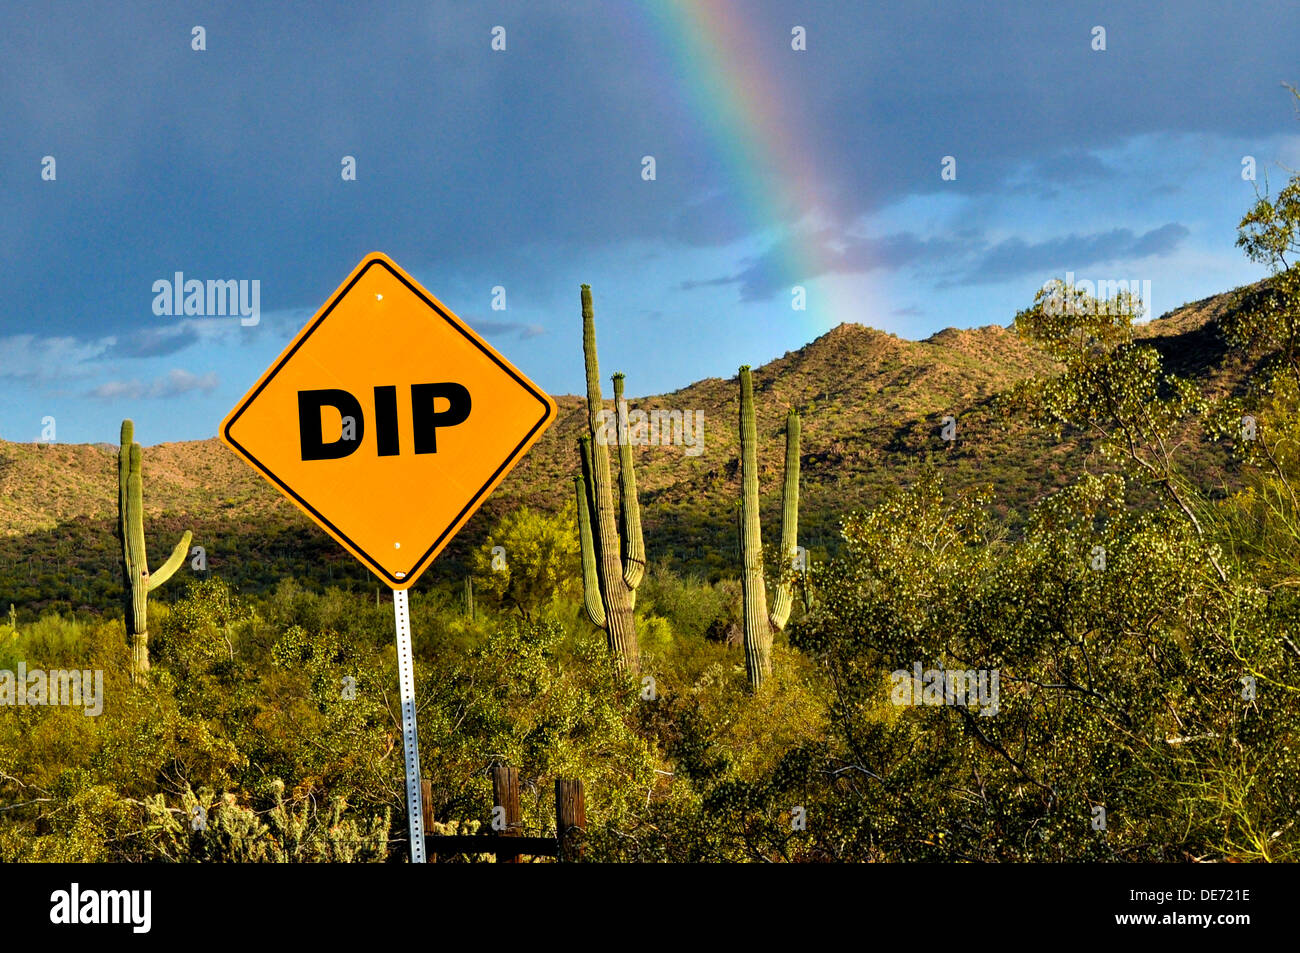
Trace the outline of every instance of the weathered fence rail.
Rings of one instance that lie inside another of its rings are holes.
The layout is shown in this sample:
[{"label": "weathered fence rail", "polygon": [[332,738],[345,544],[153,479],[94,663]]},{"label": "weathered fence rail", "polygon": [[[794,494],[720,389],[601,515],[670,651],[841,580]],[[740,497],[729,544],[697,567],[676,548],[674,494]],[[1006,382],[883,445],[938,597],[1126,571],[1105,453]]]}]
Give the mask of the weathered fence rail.
[{"label": "weathered fence rail", "polygon": [[555,786],[556,837],[523,837],[518,768],[511,766],[494,766],[492,770],[494,807],[502,810],[504,826],[490,834],[446,835],[433,833],[431,781],[422,779],[426,854],[430,862],[435,862],[439,854],[493,854],[499,862],[518,863],[521,856],[551,856],[562,862],[575,862],[582,858],[582,833],[585,828],[585,796],[581,780],[556,779]]}]

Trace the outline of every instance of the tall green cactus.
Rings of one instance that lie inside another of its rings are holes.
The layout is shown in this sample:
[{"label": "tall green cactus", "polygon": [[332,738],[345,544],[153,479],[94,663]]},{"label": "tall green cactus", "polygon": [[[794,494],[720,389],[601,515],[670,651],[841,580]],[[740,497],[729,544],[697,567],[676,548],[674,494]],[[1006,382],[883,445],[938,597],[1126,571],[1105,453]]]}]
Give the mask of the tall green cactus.
[{"label": "tall green cactus", "polygon": [[141,462],[141,446],[133,441],[133,422],[128,419],[122,422],[118,464],[119,486],[119,537],[122,543],[126,626],[131,639],[134,673],[145,674],[149,668],[147,622],[147,594],[164,584],[181,565],[188,554],[192,533],[187,530],[165,563],[153,573],[149,572],[143,529]]},{"label": "tall green cactus", "polygon": [[775,629],[783,630],[789,617],[793,604],[791,570],[797,555],[801,425],[799,415],[792,408],[787,412],[786,429],[786,451],[782,505],[782,525],[780,555],[781,576],[775,587],[774,603],[770,615],[770,622]]},{"label": "tall green cactus", "polygon": [[464,591],[463,596],[465,616],[472,621],[475,620],[476,615],[474,598],[473,579],[472,575],[466,575],[464,583]]},{"label": "tall green cactus", "polygon": [[797,414],[792,410],[787,414],[785,479],[784,483],[781,543],[782,576],[775,589],[772,612],[768,611],[761,539],[756,445],[757,441],[750,367],[746,365],[739,369],[740,392],[740,428],[742,495],[738,526],[742,568],[743,625],[747,675],[751,688],[757,691],[771,672],[772,629],[784,629],[792,607],[792,596],[787,563],[794,558],[797,542],[800,424]]},{"label": "tall green cactus", "polygon": [[619,667],[639,672],[639,651],[634,614],[635,591],[644,576],[645,557],[632,456],[626,437],[626,410],[622,405],[623,375],[614,375],[616,427],[620,456],[621,526],[616,526],[606,424],[603,411],[590,285],[581,285],[584,351],[587,382],[588,428],[579,443],[583,477],[575,481],[582,555],[585,612],[592,623],[605,630],[610,651]]},{"label": "tall green cactus", "polygon": [[744,365],[739,370],[741,394],[740,407],[740,431],[742,496],[739,521],[742,569],[743,632],[747,675],[751,688],[757,690],[771,671],[770,653],[772,637],[769,625],[762,555],[756,453],[756,434],[750,366]]},{"label": "tall green cactus", "polygon": [[624,395],[624,375],[619,371],[612,376],[614,391],[616,420],[619,450],[621,541],[624,572],[624,578],[630,590],[630,597],[634,607],[636,591],[644,575],[645,565],[645,552],[632,451],[628,438],[628,410]]},{"label": "tall green cactus", "polygon": [[574,478],[578,520],[585,612],[590,622],[598,628],[605,629],[606,621],[595,552],[590,512],[591,508],[587,487],[586,476],[589,471],[589,437],[584,436],[580,441],[580,452],[583,461],[582,476]]}]

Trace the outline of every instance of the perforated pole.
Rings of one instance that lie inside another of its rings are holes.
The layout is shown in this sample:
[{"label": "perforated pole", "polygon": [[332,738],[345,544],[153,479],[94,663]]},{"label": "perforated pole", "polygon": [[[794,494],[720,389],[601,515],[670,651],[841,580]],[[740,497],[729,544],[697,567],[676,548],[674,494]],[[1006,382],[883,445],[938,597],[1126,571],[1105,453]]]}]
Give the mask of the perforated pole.
[{"label": "perforated pole", "polygon": [[402,721],[411,863],[425,863],[425,849],[420,767],[416,718],[415,689],[408,595],[408,590],[393,590]]}]

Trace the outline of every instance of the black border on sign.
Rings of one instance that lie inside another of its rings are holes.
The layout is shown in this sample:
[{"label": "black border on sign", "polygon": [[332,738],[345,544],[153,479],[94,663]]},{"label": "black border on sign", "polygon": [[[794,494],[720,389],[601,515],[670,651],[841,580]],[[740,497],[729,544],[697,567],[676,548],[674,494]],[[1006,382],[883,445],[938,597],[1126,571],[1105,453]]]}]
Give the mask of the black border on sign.
[{"label": "black border on sign", "polygon": [[[226,440],[281,489],[359,555],[376,573],[396,586],[410,586],[423,571],[432,554],[439,549],[465,517],[477,509],[491,484],[516,460],[534,434],[552,418],[551,404],[541,393],[481,341],[466,332],[459,320],[447,312],[404,276],[382,259],[374,258],[365,264],[335,296],[288,352],[283,355],[252,393],[248,395],[225,425],[224,434]],[[482,486],[401,579],[386,570],[368,553],[327,518],[300,496],[232,436],[231,429],[276,375],[323,322],[363,275],[376,265],[382,266],[422,301],[542,404],[542,415],[514,449],[487,479]]]}]

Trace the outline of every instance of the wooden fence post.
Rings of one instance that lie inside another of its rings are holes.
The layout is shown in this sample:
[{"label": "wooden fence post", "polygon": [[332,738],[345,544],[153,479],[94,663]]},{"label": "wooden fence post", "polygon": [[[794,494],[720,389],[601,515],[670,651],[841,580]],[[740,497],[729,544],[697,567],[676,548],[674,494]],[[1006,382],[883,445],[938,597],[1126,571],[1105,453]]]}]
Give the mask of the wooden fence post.
[{"label": "wooden fence post", "polygon": [[[421,796],[424,833],[426,837],[433,833],[433,822],[431,779],[421,778]],[[428,854],[425,862],[433,863],[437,860],[436,855]]]},{"label": "wooden fence post", "polygon": [[[499,807],[504,808],[505,818],[505,828],[499,832],[503,836],[520,836],[522,832],[518,767],[506,765],[494,765],[491,769],[494,799],[494,808]],[[505,860],[506,863],[520,863],[519,855],[515,855]]]},{"label": "wooden fence post", "polygon": [[556,822],[559,847],[557,857],[560,862],[570,862],[580,860],[582,855],[582,833],[585,828],[585,799],[582,780],[557,779],[555,787],[556,797]]}]

